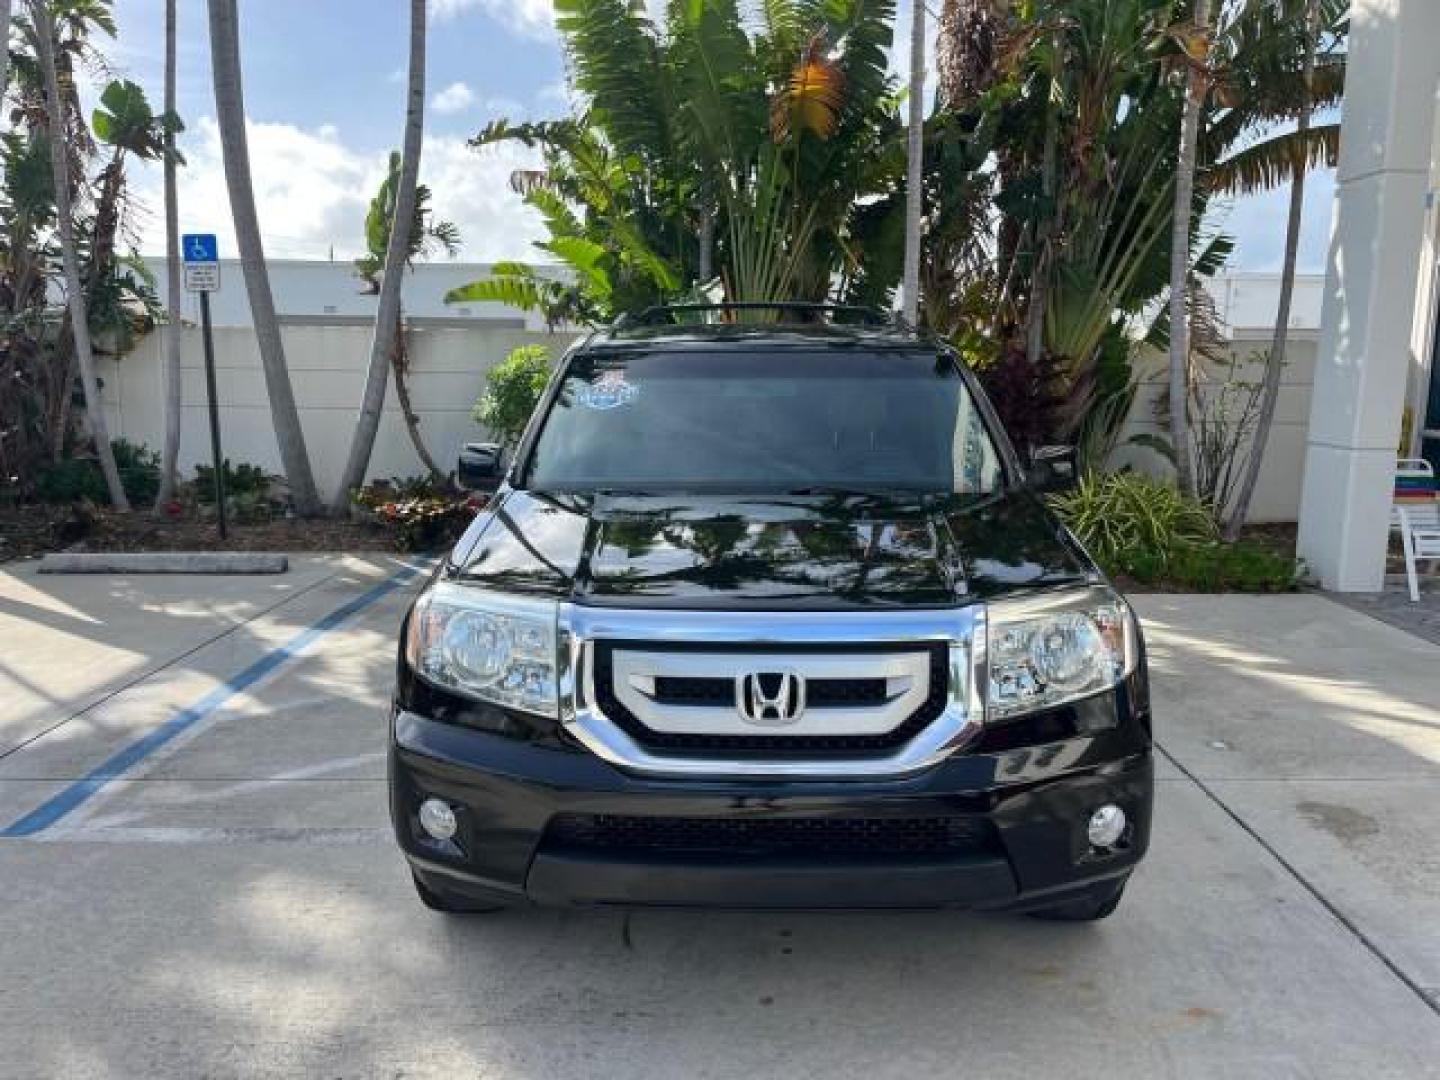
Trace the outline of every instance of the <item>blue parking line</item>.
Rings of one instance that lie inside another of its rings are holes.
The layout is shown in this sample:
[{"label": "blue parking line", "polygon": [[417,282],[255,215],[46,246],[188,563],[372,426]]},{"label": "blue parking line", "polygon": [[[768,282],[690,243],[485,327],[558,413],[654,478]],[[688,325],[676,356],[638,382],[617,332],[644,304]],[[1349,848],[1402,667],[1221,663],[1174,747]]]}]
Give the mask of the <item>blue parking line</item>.
[{"label": "blue parking line", "polygon": [[30,837],[51,826],[84,803],[108,783],[121,777],[139,763],[201,720],[222,707],[233,697],[269,675],[347,619],[375,603],[416,576],[421,569],[408,565],[371,589],[334,610],[203,697],[196,703],[183,709],[148,734],[117,752],[84,776],[0,832],[0,838]]}]

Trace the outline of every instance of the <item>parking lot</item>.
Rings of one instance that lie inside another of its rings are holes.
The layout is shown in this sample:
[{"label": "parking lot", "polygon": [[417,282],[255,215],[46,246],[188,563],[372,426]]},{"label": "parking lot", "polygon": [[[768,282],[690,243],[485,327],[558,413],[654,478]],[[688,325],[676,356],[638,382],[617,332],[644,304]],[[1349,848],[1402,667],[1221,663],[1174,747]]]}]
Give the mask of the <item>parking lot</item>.
[{"label": "parking lot", "polygon": [[8,1077],[767,1077],[1440,1077],[1440,648],[1318,596],[1137,597],[1150,641],[1160,744],[1158,810],[1152,849],[1115,917],[1090,927],[956,913],[822,915],[588,910],[449,919],[420,907],[389,834],[385,796],[385,712],[399,618],[420,577],[400,558],[294,558],[289,574],[261,578],[53,577],[13,563],[0,574],[0,1076]]}]

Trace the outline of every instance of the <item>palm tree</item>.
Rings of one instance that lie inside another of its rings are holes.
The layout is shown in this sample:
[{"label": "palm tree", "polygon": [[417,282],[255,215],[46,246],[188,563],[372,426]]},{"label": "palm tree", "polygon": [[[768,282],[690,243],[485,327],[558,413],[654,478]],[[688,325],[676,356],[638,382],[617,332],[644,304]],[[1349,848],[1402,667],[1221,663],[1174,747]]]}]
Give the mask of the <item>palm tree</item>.
[{"label": "palm tree", "polygon": [[111,502],[118,511],[129,511],[129,506],[114,458],[101,401],[91,345],[86,297],[82,287],[79,258],[76,244],[69,157],[65,136],[65,109],[61,98],[55,59],[55,28],[47,0],[31,0],[29,5],[37,43],[37,55],[44,84],[57,221],[70,322],[89,425]]},{"label": "palm tree", "polygon": [[271,414],[283,466],[297,514],[315,517],[321,510],[293,392],[267,270],[252,186],[243,96],[236,0],[208,0],[215,105],[229,197],[253,321],[262,362]]},{"label": "palm tree", "polygon": [[911,46],[909,92],[909,125],[907,135],[907,171],[904,262],[902,285],[904,318],[913,325],[918,322],[919,303],[923,181],[923,152],[925,60],[925,0],[912,0]]},{"label": "palm tree", "polygon": [[[179,246],[177,167],[174,129],[165,132],[164,173],[164,205],[166,234],[167,322],[165,329],[164,391],[165,438],[156,507],[157,513],[173,499],[176,485],[181,428],[182,390],[181,379],[180,336],[181,272]],[[164,110],[174,116],[177,102],[176,0],[165,0]]]},{"label": "palm tree", "polygon": [[[387,271],[390,240],[396,215],[397,190],[401,182],[402,158],[399,152],[391,152],[388,176],[371,203],[365,222],[367,253],[355,261],[356,271],[365,283],[365,293],[380,295]],[[410,268],[414,260],[438,248],[453,256],[460,248],[460,233],[452,222],[432,219],[429,206],[431,191],[425,184],[417,184],[414,191],[410,230],[405,238],[405,247],[398,257],[401,272]],[[408,390],[408,352],[403,323],[403,308],[398,304],[394,308],[391,344],[387,357],[394,370],[396,395],[413,447],[432,478],[443,481],[446,474],[436,463],[424,442]],[[363,467],[346,492],[362,483],[365,471]]]},{"label": "palm tree", "polygon": [[[426,50],[426,0],[411,0],[409,64],[406,118],[402,156],[389,225],[365,387],[355,433],[341,478],[332,502],[333,512],[344,513],[352,490],[363,483],[381,417],[390,365],[400,335],[401,287],[408,264],[423,136]],[[427,462],[432,472],[436,471],[432,460]]]},{"label": "palm tree", "polygon": [[[1314,104],[1313,87],[1322,21],[1320,0],[1299,0],[1303,10],[1304,37],[1302,67],[1302,94],[1293,137],[1285,140],[1282,168],[1289,177],[1290,192],[1280,291],[1271,349],[1267,358],[1260,410],[1250,452],[1235,502],[1225,525],[1224,535],[1227,540],[1236,540],[1247,519],[1273,423],[1286,356],[1307,174],[1312,162],[1313,146],[1311,138]],[[1282,6],[1287,9],[1294,4],[1282,1]],[[1331,27],[1337,13],[1332,10]],[[1282,13],[1293,17],[1294,13],[1287,10]],[[1343,18],[1343,6],[1338,15]]]},{"label": "palm tree", "polygon": [[1172,440],[1178,486],[1183,493],[1193,496],[1195,489],[1188,416],[1189,376],[1189,319],[1186,290],[1191,269],[1190,247],[1199,121],[1208,86],[1208,75],[1204,68],[1209,58],[1209,0],[1195,0],[1193,31],[1185,36],[1183,50],[1188,69],[1180,138],[1171,228],[1169,385],[1168,394]]}]

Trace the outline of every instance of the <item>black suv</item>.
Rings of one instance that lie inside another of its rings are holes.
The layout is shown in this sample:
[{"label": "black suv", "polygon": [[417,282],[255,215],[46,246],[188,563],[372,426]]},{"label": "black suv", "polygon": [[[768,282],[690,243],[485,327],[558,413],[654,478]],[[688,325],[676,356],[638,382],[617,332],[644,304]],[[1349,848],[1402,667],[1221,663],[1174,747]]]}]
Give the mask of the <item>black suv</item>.
[{"label": "black suv", "polygon": [[482,911],[519,902],[779,908],[978,907],[1083,921],[1111,914],[1147,845],[1152,805],[1151,716],[1141,629],[1127,604],[1037,495],[1074,467],[1062,452],[1037,452],[1023,468],[973,377],[948,347],[874,317],[775,305],[769,312],[661,308],[581,342],[563,358],[505,474],[494,447],[470,449],[461,470],[499,489],[417,598],[403,625],[389,759],[393,824],[424,903],[445,912]]}]

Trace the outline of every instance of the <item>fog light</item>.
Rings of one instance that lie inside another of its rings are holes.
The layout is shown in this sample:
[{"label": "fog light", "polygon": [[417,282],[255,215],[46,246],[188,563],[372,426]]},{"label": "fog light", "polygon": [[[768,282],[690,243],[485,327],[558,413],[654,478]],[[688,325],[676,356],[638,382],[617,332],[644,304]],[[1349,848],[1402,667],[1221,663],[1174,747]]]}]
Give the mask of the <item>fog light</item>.
[{"label": "fog light", "polygon": [[442,841],[451,839],[457,831],[457,820],[452,808],[439,798],[429,798],[422,803],[419,810],[419,821],[425,832],[434,839]]},{"label": "fog light", "polygon": [[1096,847],[1109,848],[1118,843],[1123,836],[1127,825],[1127,816],[1121,808],[1112,804],[1108,804],[1096,810],[1088,821],[1087,834],[1090,843]]}]

